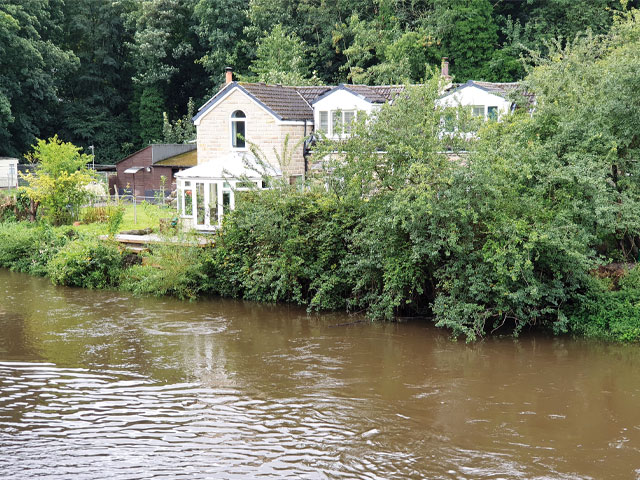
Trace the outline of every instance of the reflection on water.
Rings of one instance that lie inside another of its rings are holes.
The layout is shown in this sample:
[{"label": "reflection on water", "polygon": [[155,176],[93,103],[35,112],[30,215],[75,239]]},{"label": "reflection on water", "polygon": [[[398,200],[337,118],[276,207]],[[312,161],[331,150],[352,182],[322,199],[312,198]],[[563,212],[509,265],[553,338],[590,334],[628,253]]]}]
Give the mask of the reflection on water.
[{"label": "reflection on water", "polygon": [[98,292],[52,287],[46,280],[0,271],[0,478],[343,478],[527,479],[640,478],[640,354],[637,346],[615,346],[540,337],[489,340],[472,346],[449,341],[445,333],[420,323],[337,326],[353,320],[340,315],[309,316],[300,309],[216,300],[186,303],[165,299],[136,298],[116,292]]}]

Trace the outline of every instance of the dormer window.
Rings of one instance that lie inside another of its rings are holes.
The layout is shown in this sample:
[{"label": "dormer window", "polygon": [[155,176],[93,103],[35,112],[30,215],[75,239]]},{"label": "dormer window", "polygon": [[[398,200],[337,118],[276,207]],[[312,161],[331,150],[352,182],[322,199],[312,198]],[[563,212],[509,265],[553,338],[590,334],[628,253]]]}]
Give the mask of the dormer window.
[{"label": "dormer window", "polygon": [[320,111],[319,114],[319,131],[323,132],[323,133],[328,135],[329,131],[329,112],[327,111]]},{"label": "dormer window", "polygon": [[243,111],[237,110],[232,113],[231,118],[231,139],[232,147],[238,149],[242,149],[246,148],[246,144],[245,140],[246,130],[245,126],[246,116]]},{"label": "dormer window", "polygon": [[350,135],[352,132],[352,125],[355,120],[356,114],[356,110],[333,110],[329,111],[319,111],[318,116],[319,124],[317,129],[330,137],[337,137],[343,135]]}]

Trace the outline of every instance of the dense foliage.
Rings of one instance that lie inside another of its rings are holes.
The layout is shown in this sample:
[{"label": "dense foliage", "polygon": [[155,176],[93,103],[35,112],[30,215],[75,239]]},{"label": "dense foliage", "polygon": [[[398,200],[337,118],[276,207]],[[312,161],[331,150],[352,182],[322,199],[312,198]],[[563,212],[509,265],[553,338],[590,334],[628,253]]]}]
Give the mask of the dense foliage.
[{"label": "dense foliage", "polygon": [[89,191],[85,188],[93,180],[86,164],[92,159],[87,155],[81,154],[79,148],[68,142],[63,142],[56,136],[47,140],[38,140],[32,152],[27,155],[27,159],[35,166],[35,171],[22,176],[28,185],[20,189],[31,201],[34,221],[38,206],[43,206],[46,217],[50,222],[57,225],[71,222],[71,220],[78,217],[80,207],[89,195]]},{"label": "dense foliage", "polygon": [[[48,138],[58,133],[61,138],[85,149],[93,144],[97,163],[112,163],[153,141],[163,141],[163,112],[170,119],[183,118],[189,97],[199,106],[217,89],[223,79],[223,68],[230,64],[241,77],[288,83],[415,83],[424,79],[426,67],[439,65],[441,56],[449,57],[455,81],[478,80],[511,81],[520,79],[524,73],[521,54],[532,51],[546,53],[551,42],[560,36],[562,44],[588,28],[598,35],[609,31],[614,13],[638,4],[637,0],[566,0],[514,2],[491,2],[487,0],[374,0],[334,0],[323,2],[304,0],[118,0],[6,0],[0,3],[0,156],[22,157],[37,138]],[[173,136],[174,141],[184,141],[185,135]]]}]

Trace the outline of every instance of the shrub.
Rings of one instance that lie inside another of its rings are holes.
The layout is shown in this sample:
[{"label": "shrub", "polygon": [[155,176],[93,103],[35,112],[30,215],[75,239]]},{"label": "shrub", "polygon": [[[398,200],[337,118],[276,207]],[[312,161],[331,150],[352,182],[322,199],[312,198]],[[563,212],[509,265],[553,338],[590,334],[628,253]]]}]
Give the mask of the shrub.
[{"label": "shrub", "polygon": [[53,283],[55,284],[88,288],[104,288],[117,286],[123,269],[123,256],[116,244],[94,238],[89,237],[78,239],[68,243],[52,258],[47,267],[47,272]]},{"label": "shrub", "polygon": [[158,296],[170,295],[183,299],[195,299],[204,288],[206,284],[206,278],[203,272],[203,253],[200,247],[189,247],[174,245],[161,245],[154,247],[153,252],[145,257],[144,265],[136,265],[128,269],[122,278],[121,288],[136,294],[150,294]]},{"label": "shrub", "polygon": [[54,228],[45,224],[39,225],[24,223],[0,223],[0,267],[10,268],[12,270],[43,276],[47,274],[47,264],[56,253],[73,237],[74,233],[70,228]]},{"label": "shrub", "polygon": [[609,283],[600,279],[593,278],[587,290],[569,316],[568,322],[569,330],[574,334],[582,336],[617,341],[640,342],[640,268],[635,267],[620,280],[620,290],[609,290]]},{"label": "shrub", "polygon": [[351,290],[342,270],[342,261],[347,256],[348,234],[354,221],[355,211],[351,212],[330,195],[310,192],[300,192],[293,188],[260,192],[247,192],[238,200],[236,210],[225,217],[223,227],[216,240],[216,247],[206,255],[205,265],[209,291],[225,296],[242,297],[251,300],[273,302],[283,301],[306,305],[318,309],[344,308]]}]

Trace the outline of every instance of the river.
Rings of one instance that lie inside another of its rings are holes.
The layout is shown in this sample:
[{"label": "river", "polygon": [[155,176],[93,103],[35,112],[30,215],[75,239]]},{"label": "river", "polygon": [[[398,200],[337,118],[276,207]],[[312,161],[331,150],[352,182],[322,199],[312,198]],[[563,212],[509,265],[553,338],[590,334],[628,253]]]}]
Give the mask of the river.
[{"label": "river", "polygon": [[11,479],[137,479],[141,478],[236,479],[252,478],[365,479],[531,479],[640,478],[640,347],[531,335],[518,339],[494,338],[470,345],[449,340],[447,333],[424,323],[352,323],[362,319],[339,314],[311,315],[297,308],[214,299],[189,303],[163,298],[136,298],[124,293],[54,287],[45,279],[0,270],[0,477]]}]

